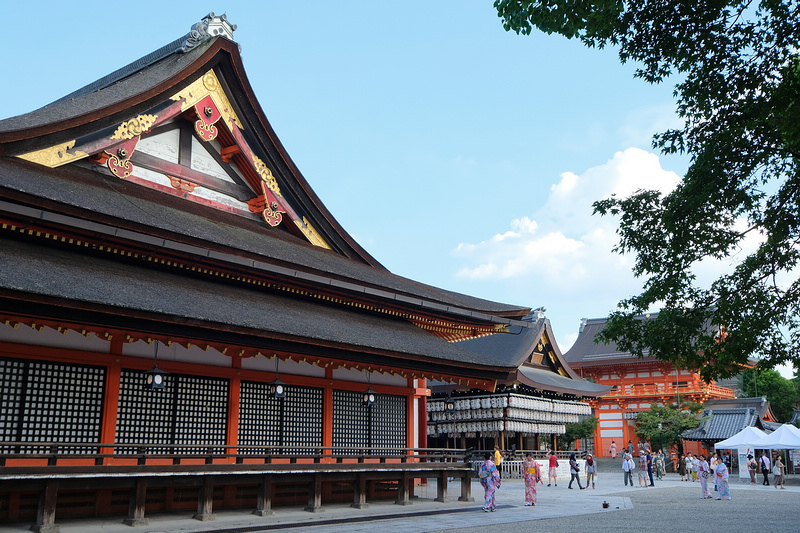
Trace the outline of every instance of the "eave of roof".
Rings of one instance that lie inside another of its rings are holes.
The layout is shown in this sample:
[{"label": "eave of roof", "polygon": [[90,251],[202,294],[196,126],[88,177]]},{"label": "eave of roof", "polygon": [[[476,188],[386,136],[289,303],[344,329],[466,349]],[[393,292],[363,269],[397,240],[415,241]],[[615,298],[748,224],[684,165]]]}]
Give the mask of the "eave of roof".
[{"label": "eave of roof", "polygon": [[522,366],[517,370],[516,378],[520,383],[536,389],[545,390],[587,397],[598,397],[602,396],[610,391],[612,387],[593,383],[579,378],[575,379],[563,376],[547,370],[526,366]]},{"label": "eave of roof", "polygon": [[709,416],[710,418],[702,423],[698,428],[685,432],[681,435],[684,440],[700,440],[717,441],[729,438],[742,430],[746,427],[756,425],[758,418],[757,412],[753,409],[749,408],[743,408],[739,409],[722,409],[704,410],[703,416]]},{"label": "eave of roof", "polygon": [[[274,342],[283,341],[302,351],[305,346],[326,347],[340,354],[346,352],[376,354],[385,365],[392,360],[397,367],[415,366],[425,362],[436,363],[443,373],[460,368],[463,375],[488,375],[490,380],[506,375],[515,368],[499,365],[493,360],[444,341],[406,321],[321,304],[265,291],[250,290],[210,280],[192,279],[153,269],[124,265],[96,257],[15,241],[2,240],[0,250],[0,293],[11,302],[15,300],[29,302],[46,318],[52,307],[89,311],[114,318],[116,322],[143,319],[160,322],[165,329],[171,325],[197,327],[261,340],[266,351]],[[25,265],[25,268],[8,268],[10,265]],[[15,312],[13,307],[5,312]]]},{"label": "eave of roof", "polygon": [[[493,316],[523,316],[528,309],[484,300],[422,284],[393,274],[383,269],[376,269],[267,228],[257,220],[221,212],[215,209],[179,200],[177,206],[173,198],[126,181],[100,175],[90,170],[72,166],[51,169],[20,160],[0,158],[0,190],[6,187],[3,197],[15,196],[17,201],[35,205],[84,220],[103,224],[112,232],[117,232],[117,228],[160,237],[196,247],[207,254],[209,250],[230,254],[238,260],[261,261],[285,268],[290,268],[361,286],[366,290],[381,290],[408,298],[418,298],[420,307],[425,302],[452,308],[454,312],[478,312]],[[33,214],[32,219],[45,215]],[[160,213],[157,218],[150,213]]]}]

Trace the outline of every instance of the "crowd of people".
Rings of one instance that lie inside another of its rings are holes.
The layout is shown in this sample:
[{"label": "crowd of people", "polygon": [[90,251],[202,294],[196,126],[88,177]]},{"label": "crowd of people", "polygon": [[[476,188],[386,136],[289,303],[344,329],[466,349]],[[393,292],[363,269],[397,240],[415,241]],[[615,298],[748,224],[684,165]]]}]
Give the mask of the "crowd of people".
[{"label": "crowd of people", "polygon": [[[713,453],[709,455],[688,453],[681,455],[676,465],[681,481],[699,482],[701,499],[730,500],[730,456]],[[666,473],[666,456],[661,449],[654,453],[647,447],[641,447],[635,461],[632,442],[619,453],[613,440],[608,453],[613,458],[622,459],[623,483],[634,487],[634,471],[638,474],[638,487],[655,487],[655,479],[662,480]],[[500,465],[503,459],[500,450],[496,446],[494,454],[486,453],[484,462],[479,469],[480,480],[484,488],[485,496],[484,512],[496,511],[495,493],[501,484]],[[756,484],[757,471],[762,473],[763,485],[770,486],[769,475],[772,474],[775,488],[785,489],[786,468],[779,454],[772,462],[765,451],[759,459],[748,454],[746,466],[750,475],[750,483]],[[537,484],[544,484],[545,471],[543,466],[527,452],[521,466],[521,473],[525,486],[525,506],[535,506],[537,502]],[[571,453],[569,459],[570,480],[567,489],[571,489],[574,482],[579,489],[596,488],[597,472],[597,463],[592,454],[587,454],[584,466],[585,474],[585,487],[581,482],[581,466],[576,457],[576,453]],[[550,450],[547,461],[547,487],[557,486],[558,458],[555,451]],[[712,487],[717,496],[712,496]]]}]

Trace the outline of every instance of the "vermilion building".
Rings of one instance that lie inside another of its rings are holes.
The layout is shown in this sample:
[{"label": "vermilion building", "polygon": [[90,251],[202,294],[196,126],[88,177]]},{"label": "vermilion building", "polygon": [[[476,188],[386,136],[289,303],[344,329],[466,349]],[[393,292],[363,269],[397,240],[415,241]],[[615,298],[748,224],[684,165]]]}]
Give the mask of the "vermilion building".
[{"label": "vermilion building", "polygon": [[630,441],[637,449],[640,443],[635,433],[635,423],[638,413],[650,409],[652,405],[669,405],[686,401],[702,403],[710,399],[734,398],[734,390],[703,382],[698,373],[675,368],[672,364],[660,360],[653,355],[640,358],[619,350],[615,343],[605,344],[593,342],[595,337],[605,326],[607,319],[584,319],[581,324],[579,335],[575,343],[564,355],[565,360],[580,376],[612,387],[610,392],[599,398],[587,400],[594,409],[599,422],[595,435],[594,454],[608,456],[611,443],[615,442],[618,452]]}]

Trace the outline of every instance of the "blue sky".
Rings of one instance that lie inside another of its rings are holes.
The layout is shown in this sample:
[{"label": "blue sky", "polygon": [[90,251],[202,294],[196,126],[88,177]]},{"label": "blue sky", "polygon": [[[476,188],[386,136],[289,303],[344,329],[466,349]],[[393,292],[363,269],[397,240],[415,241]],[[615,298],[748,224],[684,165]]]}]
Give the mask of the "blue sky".
[{"label": "blue sky", "polygon": [[289,0],[254,2],[37,2],[15,3],[5,26],[5,73],[16,81],[3,83],[1,119],[34,110],[182,36],[208,12],[226,13],[241,47],[246,73],[270,122],[299,169],[346,230],[390,271],[425,283],[492,300],[534,308],[545,307],[562,352],[576,339],[581,318],[605,317],[620,300],[636,293],[642,284],[629,273],[633,258],[613,255],[615,220],[591,216],[591,202],[615,193],[627,194],[639,188],[670,189],[685,169],[686,158],[661,158],[650,149],[651,134],[678,125],[671,85],[651,86],[633,78],[634,65],[620,65],[615,50],[590,50],[556,35],[519,36],[504,31],[490,0],[407,0],[402,2]]}]

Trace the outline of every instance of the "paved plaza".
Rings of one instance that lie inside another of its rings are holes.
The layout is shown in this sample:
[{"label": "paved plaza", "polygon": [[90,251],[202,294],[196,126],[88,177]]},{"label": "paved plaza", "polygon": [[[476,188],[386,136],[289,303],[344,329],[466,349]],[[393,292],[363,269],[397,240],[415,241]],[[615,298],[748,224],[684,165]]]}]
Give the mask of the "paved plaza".
[{"label": "paved plaza", "polygon": [[[472,483],[474,502],[459,502],[457,488],[451,485],[446,503],[436,502],[436,484],[432,483],[416,486],[413,505],[401,506],[388,502],[374,502],[364,509],[355,509],[346,504],[326,504],[324,512],[310,513],[298,508],[276,508],[274,517],[258,517],[243,510],[217,512],[215,522],[200,522],[190,518],[190,513],[152,515],[148,526],[130,527],[122,524],[121,519],[87,520],[57,520],[62,533],[197,533],[213,531],[232,533],[254,533],[262,531],[282,531],[326,533],[413,533],[443,531],[514,533],[538,528],[549,533],[588,531],[689,533],[714,530],[733,532],[783,533],[800,530],[800,480],[791,475],[785,490],[733,481],[731,485],[732,501],[701,500],[699,482],[681,482],[676,474],[669,474],[652,488],[626,487],[622,485],[622,473],[600,471],[597,489],[567,490],[568,479],[559,480],[557,488],[539,485],[538,504],[534,507],[524,507],[524,483],[519,479],[506,479],[497,493],[498,512],[486,513],[481,511],[483,490],[477,480]],[[20,533],[28,530],[29,523],[0,524],[0,533]]]}]

